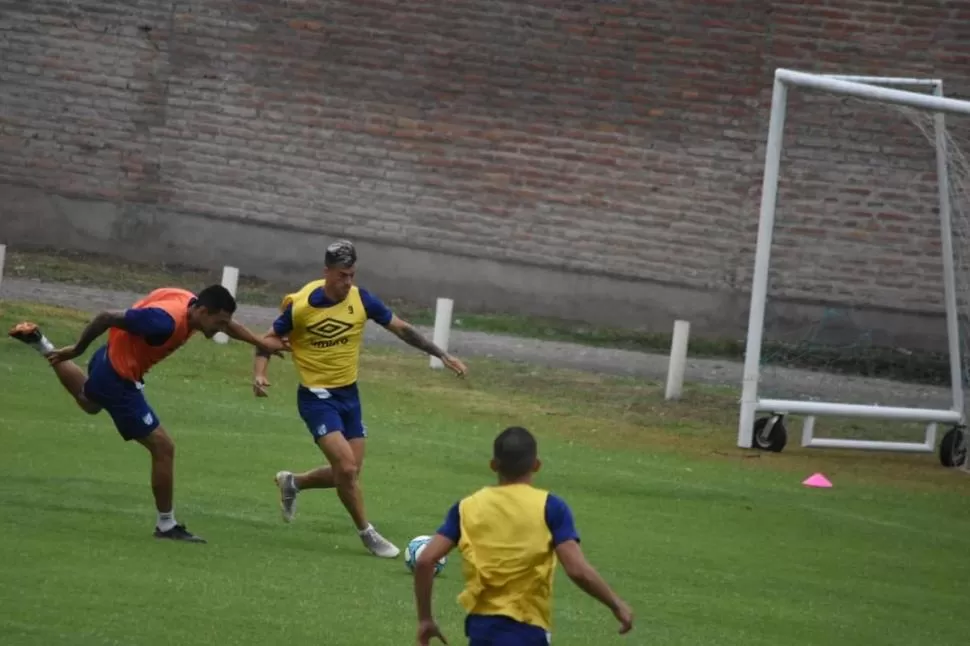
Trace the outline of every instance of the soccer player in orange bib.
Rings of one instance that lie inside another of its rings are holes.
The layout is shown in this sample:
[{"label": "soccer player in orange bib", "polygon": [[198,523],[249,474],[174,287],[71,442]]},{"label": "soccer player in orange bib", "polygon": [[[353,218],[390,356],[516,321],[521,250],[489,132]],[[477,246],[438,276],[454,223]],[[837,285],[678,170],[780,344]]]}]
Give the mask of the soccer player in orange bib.
[{"label": "soccer player in orange bib", "polygon": [[[135,440],[151,453],[151,485],[157,510],[157,519],[154,537],[201,543],[207,542],[190,532],[175,520],[173,505],[174,473],[174,442],[165,430],[143,394],[145,373],[187,342],[195,332],[202,332],[207,339],[220,332],[269,352],[280,352],[285,346],[277,341],[258,338],[244,326],[232,320],[237,305],[231,293],[219,284],[206,288],[197,295],[180,288],[162,288],[155,290],[126,310],[102,312],[89,322],[74,345],[56,349],[34,322],[23,322],[13,326],[8,335],[33,348],[47,358],[61,383],[86,413],[93,415],[107,410],[124,441]],[[92,342],[108,331],[108,343],[95,351],[88,363],[88,376],[72,360],[84,353]]]},{"label": "soccer player in orange bib", "polygon": [[532,479],[541,466],[534,436],[523,427],[508,427],[494,439],[491,467],[498,475],[498,485],[484,487],[453,505],[436,534],[420,553],[415,568],[414,587],[418,616],[417,644],[428,646],[433,638],[444,639],[432,616],[432,591],[436,563],[457,545],[461,553],[465,588],[457,599],[466,612],[465,631],[470,646],[544,646],[551,643],[553,578],[557,562],[561,562],[568,577],[585,592],[609,608],[620,625],[619,633],[624,634],[633,628],[633,613],[627,604],[615,594],[584,556],[570,507],[562,498],[533,486]]}]

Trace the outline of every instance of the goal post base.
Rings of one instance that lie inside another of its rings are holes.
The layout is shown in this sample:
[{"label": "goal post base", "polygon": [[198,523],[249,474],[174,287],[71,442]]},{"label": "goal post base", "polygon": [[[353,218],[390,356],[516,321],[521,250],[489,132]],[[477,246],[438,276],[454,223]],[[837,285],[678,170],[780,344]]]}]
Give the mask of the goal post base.
[{"label": "goal post base", "polygon": [[756,411],[783,414],[818,416],[834,416],[891,420],[905,422],[929,422],[959,424],[963,415],[958,411],[949,410],[880,406],[823,402],[774,399],[759,399],[756,405]]},{"label": "goal post base", "polygon": [[935,438],[932,444],[925,443],[858,440],[823,438],[813,438],[809,443],[801,445],[806,448],[838,449],[893,452],[922,453],[927,453],[931,454],[935,452]]},{"label": "goal post base", "polygon": [[[773,416],[804,415],[801,444],[802,448],[818,448],[919,453],[934,453],[936,449],[938,424],[960,425],[961,416],[960,412],[951,410],[877,406],[775,399],[762,399],[756,403],[755,410]],[[906,442],[875,440],[864,440],[815,437],[815,418],[820,416],[833,416],[869,419],[881,419],[904,422],[926,422],[926,426],[923,442]]]}]

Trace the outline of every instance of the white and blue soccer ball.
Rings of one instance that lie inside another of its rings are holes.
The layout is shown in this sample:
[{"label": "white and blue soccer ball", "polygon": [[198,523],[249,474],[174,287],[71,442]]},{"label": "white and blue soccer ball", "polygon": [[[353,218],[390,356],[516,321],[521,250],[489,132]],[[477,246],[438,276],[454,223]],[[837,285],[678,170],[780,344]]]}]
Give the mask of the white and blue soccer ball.
[{"label": "white and blue soccer ball", "polygon": [[[405,550],[405,564],[410,571],[413,572],[418,558],[425,547],[431,541],[432,537],[427,535],[422,535],[414,538],[409,542]],[[447,556],[443,556],[436,564],[435,569],[435,575],[439,574],[444,568],[447,562]]]}]

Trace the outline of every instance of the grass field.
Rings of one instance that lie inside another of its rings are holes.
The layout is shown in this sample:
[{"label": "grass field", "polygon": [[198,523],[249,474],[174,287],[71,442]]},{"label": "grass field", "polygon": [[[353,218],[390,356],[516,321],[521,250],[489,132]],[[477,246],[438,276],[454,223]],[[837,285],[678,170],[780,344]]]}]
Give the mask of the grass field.
[{"label": "grass field", "polygon": [[[665,404],[658,384],[475,360],[466,382],[435,371],[415,351],[370,350],[362,360],[362,397],[371,439],[362,481],[371,517],[382,532],[402,547],[411,536],[434,531],[451,502],[492,480],[487,467],[491,440],[506,424],[523,424],[536,432],[545,464],[538,483],[564,496],[574,508],[586,553],[638,613],[635,632],[619,638],[609,613],[574,588],[561,573],[557,577],[554,643],[561,646],[640,645],[953,645],[966,642],[970,571],[964,556],[970,533],[970,477],[939,467],[933,456],[804,451],[793,445],[778,456],[735,450],[736,395],[730,390],[692,387],[681,404]],[[272,398],[256,401],[249,391],[250,351],[240,344],[220,346],[196,339],[149,375],[147,394],[177,443],[176,509],[179,519],[211,542],[205,546],[154,541],[147,452],[119,440],[107,416],[88,417],[79,412],[36,352],[0,339],[0,563],[0,643],[20,646],[316,643],[337,646],[405,646],[413,643],[414,615],[410,578],[401,560],[385,562],[365,553],[333,492],[304,493],[293,525],[281,523],[272,475],[281,468],[305,469],[321,461],[295,411],[295,374],[288,362],[274,362]],[[40,319],[54,342],[71,342],[86,318],[68,310],[0,302],[0,328],[26,317]],[[436,611],[451,644],[463,643],[456,595],[461,585],[457,554],[437,582]],[[836,482],[833,490],[806,490],[799,481],[819,470]]]}]

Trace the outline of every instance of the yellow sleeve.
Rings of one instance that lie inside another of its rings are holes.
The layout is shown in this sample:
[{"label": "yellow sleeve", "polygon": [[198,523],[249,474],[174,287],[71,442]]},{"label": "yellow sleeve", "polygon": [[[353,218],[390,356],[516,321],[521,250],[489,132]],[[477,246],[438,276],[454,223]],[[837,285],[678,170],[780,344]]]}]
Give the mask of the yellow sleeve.
[{"label": "yellow sleeve", "polygon": [[294,294],[287,294],[282,300],[280,307],[280,313],[284,313],[287,308],[293,304],[294,298]]}]

